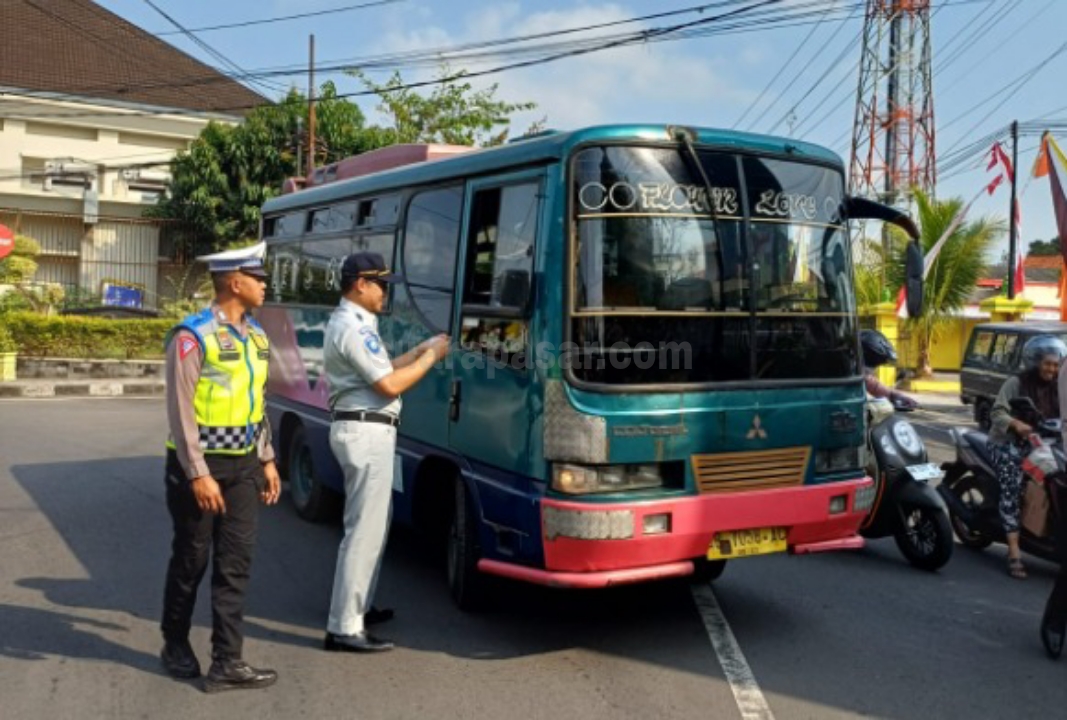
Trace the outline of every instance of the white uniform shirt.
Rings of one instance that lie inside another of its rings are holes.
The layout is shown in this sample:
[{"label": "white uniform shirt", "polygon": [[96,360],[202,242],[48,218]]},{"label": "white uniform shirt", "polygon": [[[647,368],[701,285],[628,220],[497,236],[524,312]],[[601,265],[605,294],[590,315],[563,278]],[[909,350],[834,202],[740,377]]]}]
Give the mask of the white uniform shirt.
[{"label": "white uniform shirt", "polygon": [[378,333],[378,319],[376,315],[343,298],[327,324],[324,341],[324,368],[330,387],[329,404],[333,411],[370,410],[400,416],[401,398],[391,398],[377,391],[373,385],[394,371],[388,352]]}]

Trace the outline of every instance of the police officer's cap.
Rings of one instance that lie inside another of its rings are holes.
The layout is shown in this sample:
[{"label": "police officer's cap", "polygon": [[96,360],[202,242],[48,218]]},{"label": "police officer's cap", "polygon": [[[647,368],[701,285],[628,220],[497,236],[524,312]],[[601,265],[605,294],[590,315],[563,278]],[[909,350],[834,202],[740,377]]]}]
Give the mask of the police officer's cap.
[{"label": "police officer's cap", "polygon": [[348,255],[342,266],[342,278],[352,280],[359,278],[389,283],[398,282],[403,278],[399,275],[391,272],[386,265],[382,255],[374,252],[359,252]]},{"label": "police officer's cap", "polygon": [[208,272],[214,274],[225,273],[237,271],[265,280],[267,276],[263,261],[266,245],[262,242],[250,247],[226,251],[198,257],[197,260],[208,263]]}]

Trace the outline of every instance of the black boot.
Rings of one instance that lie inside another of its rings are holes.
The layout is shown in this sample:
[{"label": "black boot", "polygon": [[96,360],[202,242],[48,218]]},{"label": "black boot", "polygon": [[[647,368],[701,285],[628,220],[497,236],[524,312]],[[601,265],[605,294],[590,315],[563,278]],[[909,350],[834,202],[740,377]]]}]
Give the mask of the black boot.
[{"label": "black boot", "polygon": [[253,668],[240,659],[224,659],[216,658],[213,662],[204,683],[204,692],[211,693],[233,689],[254,689],[267,687],[275,683],[277,679],[277,674],[274,670]]},{"label": "black boot", "polygon": [[1065,637],[1065,621],[1054,619],[1050,613],[1046,610],[1041,623],[1040,633],[1042,642],[1049,657],[1053,659],[1057,659],[1061,656],[1063,649]]},{"label": "black boot", "polygon": [[192,679],[201,676],[201,667],[187,639],[180,641],[166,641],[161,654],[162,664],[167,673],[177,679]]}]

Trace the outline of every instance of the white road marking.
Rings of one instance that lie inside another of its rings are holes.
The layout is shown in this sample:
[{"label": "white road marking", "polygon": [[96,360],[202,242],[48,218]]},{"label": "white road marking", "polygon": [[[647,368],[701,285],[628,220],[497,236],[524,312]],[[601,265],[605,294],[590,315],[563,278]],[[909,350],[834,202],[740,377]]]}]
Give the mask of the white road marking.
[{"label": "white road marking", "polygon": [[774,720],[774,716],[765,699],[714,594],[710,584],[694,584],[692,588],[693,597],[721,666],[733,693],[743,720]]}]

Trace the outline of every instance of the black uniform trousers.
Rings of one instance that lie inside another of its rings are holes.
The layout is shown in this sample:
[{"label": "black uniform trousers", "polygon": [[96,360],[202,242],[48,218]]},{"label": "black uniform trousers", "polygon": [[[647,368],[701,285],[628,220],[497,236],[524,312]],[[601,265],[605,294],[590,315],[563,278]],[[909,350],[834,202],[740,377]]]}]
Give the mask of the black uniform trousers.
[{"label": "black uniform trousers", "polygon": [[1044,617],[1051,621],[1054,627],[1061,628],[1067,623],[1067,488],[1054,481],[1049,484],[1054,516],[1057,556],[1060,567],[1053,589],[1047,601]]},{"label": "black uniform trousers", "polygon": [[207,568],[209,555],[213,555],[211,590],[213,621],[212,656],[216,658],[241,658],[243,636],[241,629],[246,590],[249,579],[257,528],[259,494],[264,482],[263,470],[255,450],[243,456],[205,455],[209,471],[220,487],[226,506],[226,514],[205,513],[197,506],[190,484],[173,450],[168,450],[166,465],[166,500],[173,524],[172,554],[167,571],[161,629],[167,641],[185,641],[188,637],[198,588]]}]

